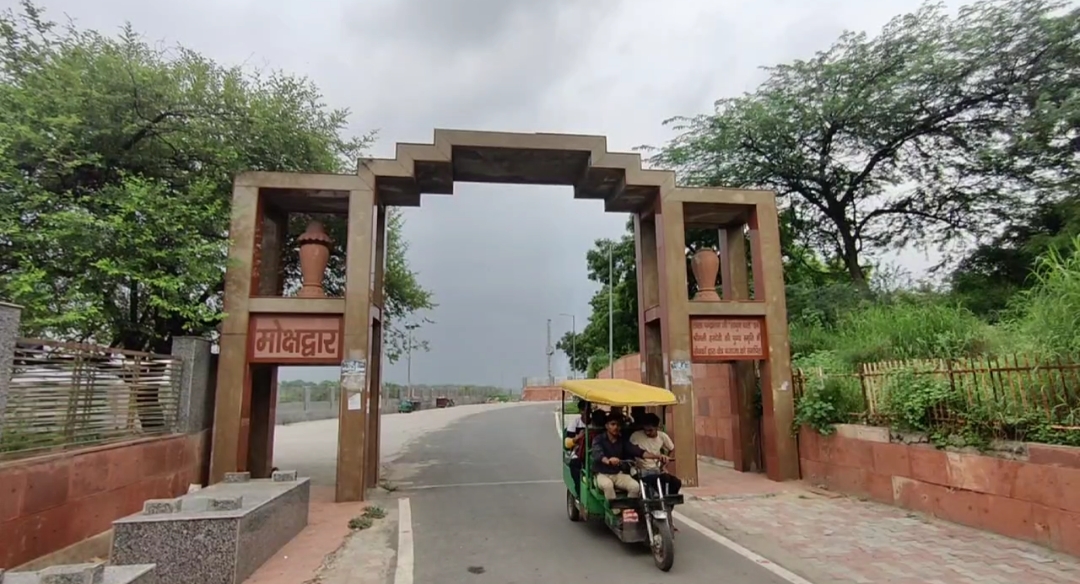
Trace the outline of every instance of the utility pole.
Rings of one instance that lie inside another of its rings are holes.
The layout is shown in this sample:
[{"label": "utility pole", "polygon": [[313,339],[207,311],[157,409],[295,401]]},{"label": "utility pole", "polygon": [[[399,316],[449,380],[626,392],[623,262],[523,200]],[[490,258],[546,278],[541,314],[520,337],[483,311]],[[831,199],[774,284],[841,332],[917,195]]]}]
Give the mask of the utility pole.
[{"label": "utility pole", "polygon": [[614,283],[613,260],[613,246],[614,242],[613,240],[609,242],[608,250],[609,264],[608,300],[609,316],[609,368],[610,377],[614,379],[613,322],[613,287]]},{"label": "utility pole", "polygon": [[414,401],[413,388],[411,381],[411,360],[413,341],[413,333],[412,329],[408,329],[408,334],[406,350],[407,350],[407,374],[408,396],[410,401]]},{"label": "utility pole", "polygon": [[551,341],[551,319],[547,318],[547,344],[546,348],[547,362],[547,371],[549,386],[554,386],[554,381],[552,369],[552,358],[554,351]]},{"label": "utility pole", "polygon": [[572,344],[571,351],[570,374],[571,379],[576,379],[576,316],[568,313],[561,313],[560,316],[566,316],[571,318],[572,324]]}]

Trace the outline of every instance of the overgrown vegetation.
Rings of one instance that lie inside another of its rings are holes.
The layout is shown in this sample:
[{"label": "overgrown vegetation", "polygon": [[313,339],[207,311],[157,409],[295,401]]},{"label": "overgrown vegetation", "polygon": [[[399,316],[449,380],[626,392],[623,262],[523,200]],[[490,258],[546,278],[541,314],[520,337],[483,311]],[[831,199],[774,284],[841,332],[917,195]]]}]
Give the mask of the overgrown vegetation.
[{"label": "overgrown vegetation", "polygon": [[[675,170],[682,185],[768,188],[778,194],[791,346],[802,389],[795,420],[828,434],[838,422],[889,424],[899,432],[918,433],[937,444],[983,447],[1000,438],[1080,445],[1080,373],[1057,364],[1080,359],[1080,173],[1080,8],[1051,0],[983,0],[951,12],[936,2],[895,18],[876,34],[849,32],[812,57],[765,68],[767,80],[747,94],[719,99],[712,113],[672,118],[677,138],[651,151],[653,164]],[[609,282],[614,296],[615,356],[638,351],[634,238],[629,234],[617,242],[599,241],[587,257],[590,278],[604,286],[594,298],[592,319],[575,340],[567,336],[558,345],[565,352],[577,345],[577,370],[597,371],[606,361]],[[939,250],[944,259],[931,275],[933,284],[905,282],[892,273],[894,266],[872,260],[909,247]],[[714,231],[688,233],[686,252],[718,245]],[[1007,358],[1012,371],[984,372]],[[608,274],[607,249],[613,245],[615,274]]]},{"label": "overgrown vegetation", "polygon": [[[851,309],[834,327],[811,323],[792,326],[795,368],[801,370],[802,392],[796,408],[796,422],[827,434],[835,423],[859,421],[888,424],[898,431],[923,433],[935,444],[984,447],[995,439],[1025,440],[1080,445],[1080,377],[1073,365],[1080,353],[1080,237],[1061,248],[1053,247],[1033,260],[1030,278],[991,322],[977,317],[957,293],[926,291],[880,292],[880,298]],[[883,373],[867,371],[863,365],[891,360],[904,362],[894,370]],[[874,382],[875,409],[867,403],[867,379]],[[935,360],[920,367],[910,364]]]}]

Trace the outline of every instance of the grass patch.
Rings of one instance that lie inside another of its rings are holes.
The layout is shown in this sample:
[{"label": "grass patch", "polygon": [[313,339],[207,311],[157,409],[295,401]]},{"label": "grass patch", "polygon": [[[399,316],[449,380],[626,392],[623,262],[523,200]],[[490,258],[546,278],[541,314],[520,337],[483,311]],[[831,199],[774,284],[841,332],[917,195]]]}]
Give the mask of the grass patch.
[{"label": "grass patch", "polygon": [[366,508],[361,516],[373,519],[381,519],[385,517],[387,513],[386,510],[379,506],[372,505]]},{"label": "grass patch", "polygon": [[364,530],[370,528],[373,524],[373,520],[371,517],[363,516],[358,516],[349,520],[348,525],[349,529],[355,531]]}]

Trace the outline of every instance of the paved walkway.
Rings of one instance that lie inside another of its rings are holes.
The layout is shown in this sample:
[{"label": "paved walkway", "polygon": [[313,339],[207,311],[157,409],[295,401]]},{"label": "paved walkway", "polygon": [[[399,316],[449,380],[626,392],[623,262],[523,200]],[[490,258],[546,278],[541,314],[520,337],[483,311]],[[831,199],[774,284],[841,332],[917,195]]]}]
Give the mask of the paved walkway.
[{"label": "paved walkway", "polygon": [[684,514],[766,558],[818,584],[1067,584],[1080,583],[1080,560],[1039,546],[912,513],[902,509],[810,489],[801,483],[774,483],[759,475],[739,473],[731,469],[703,462],[700,466],[701,487],[687,490],[688,502],[681,509]]}]

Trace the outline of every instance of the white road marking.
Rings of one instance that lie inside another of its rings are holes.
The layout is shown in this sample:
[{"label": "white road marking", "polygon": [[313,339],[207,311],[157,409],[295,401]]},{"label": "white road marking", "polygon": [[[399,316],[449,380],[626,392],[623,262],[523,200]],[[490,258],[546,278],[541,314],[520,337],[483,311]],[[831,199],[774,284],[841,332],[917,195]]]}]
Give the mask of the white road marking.
[{"label": "white road marking", "polygon": [[394,580],[394,584],[413,584],[414,578],[414,556],[413,537],[411,517],[411,507],[409,498],[399,498],[397,559]]},{"label": "white road marking", "polygon": [[680,523],[693,529],[713,541],[725,547],[760,566],[780,578],[791,584],[814,584],[808,580],[788,570],[708,528],[678,512],[673,512],[674,516]]},{"label": "white road marking", "polygon": [[407,486],[402,486],[402,490],[424,490],[454,488],[481,487],[496,486],[511,486],[541,484],[560,484],[564,482],[563,480],[549,479],[551,480],[535,480],[513,481],[491,482],[461,483],[453,484],[431,485]]}]

